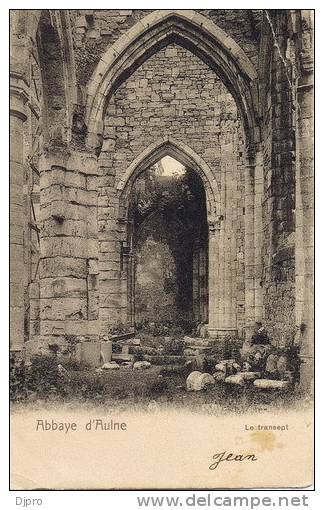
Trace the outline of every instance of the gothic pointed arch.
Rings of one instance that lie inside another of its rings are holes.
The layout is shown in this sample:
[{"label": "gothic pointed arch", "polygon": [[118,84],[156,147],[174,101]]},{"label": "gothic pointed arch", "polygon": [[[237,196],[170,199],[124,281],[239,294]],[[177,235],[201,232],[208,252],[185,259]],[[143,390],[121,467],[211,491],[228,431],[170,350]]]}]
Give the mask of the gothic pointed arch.
[{"label": "gothic pointed arch", "polygon": [[85,122],[88,128],[88,145],[94,147],[98,146],[98,137],[102,131],[102,121],[107,105],[112,94],[145,60],[165,46],[174,42],[188,49],[204,61],[217,73],[233,96],[237,103],[243,119],[247,138],[252,143],[254,139],[258,108],[257,97],[257,74],[252,64],[244,52],[234,40],[214,23],[195,11],[185,10],[159,10],[147,15],[114,43],[101,58],[88,84]]},{"label": "gothic pointed arch", "polygon": [[151,144],[138,155],[128,167],[119,181],[117,185],[117,190],[122,203],[126,202],[133,183],[138,176],[149,167],[165,156],[171,156],[183,165],[191,168],[199,175],[203,182],[206,194],[207,218],[209,223],[214,223],[220,214],[220,197],[217,182],[208,164],[191,148],[182,142],[177,140],[168,136]]},{"label": "gothic pointed arch", "polygon": [[55,11],[43,10],[40,16],[36,36],[40,61],[44,94],[43,122],[45,138],[47,142],[51,144],[62,145],[68,144],[71,138],[73,107],[76,101],[75,85],[75,69],[73,55],[71,33],[67,13],[59,11]]}]

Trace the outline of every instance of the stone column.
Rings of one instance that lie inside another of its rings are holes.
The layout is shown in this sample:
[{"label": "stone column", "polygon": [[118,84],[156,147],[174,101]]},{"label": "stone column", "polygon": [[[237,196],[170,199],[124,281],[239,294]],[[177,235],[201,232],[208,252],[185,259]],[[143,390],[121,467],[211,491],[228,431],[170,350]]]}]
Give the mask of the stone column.
[{"label": "stone column", "polygon": [[130,254],[129,268],[130,274],[130,300],[129,298],[130,304],[130,314],[129,319],[130,325],[131,327],[135,327],[135,319],[136,321],[135,312],[135,270],[136,272],[135,257],[133,250]]},{"label": "stone column", "polygon": [[209,333],[211,337],[217,336],[219,325],[219,301],[220,297],[219,290],[219,250],[220,228],[220,222],[215,220],[215,221],[209,223],[209,253],[208,257],[209,261],[209,281],[208,285],[209,293]]},{"label": "stone column", "polygon": [[208,322],[207,297],[207,259],[206,246],[204,242],[205,241],[201,241],[199,255],[199,305],[201,321],[204,322]]},{"label": "stone column", "polygon": [[193,282],[192,280],[193,294],[193,314],[194,320],[199,321],[201,320],[200,309],[200,284],[199,280],[200,276],[200,252],[199,241],[195,241],[193,249],[193,271],[192,276]]},{"label": "stone column", "polygon": [[129,324],[130,319],[129,310],[129,306],[131,298],[131,289],[130,282],[131,276],[130,269],[131,271],[130,256],[130,247],[131,246],[127,245],[122,247],[122,265],[120,273],[120,322],[125,325]]},{"label": "stone column", "polygon": [[98,190],[98,232],[99,280],[99,306],[100,336],[107,336],[110,330],[121,323],[126,326],[128,319],[128,280],[127,271],[128,257],[125,257],[124,249],[129,251],[129,243],[126,201],[121,200],[116,185],[116,170],[113,166],[109,151],[104,143],[99,159],[99,166],[100,176]]},{"label": "stone column", "polygon": [[262,278],[263,274],[262,255],[262,241],[263,237],[262,216],[263,186],[264,188],[263,167],[263,163],[262,154],[259,150],[256,155],[255,173],[254,182],[254,242],[255,250],[254,257],[255,279],[254,300],[255,298],[255,321],[262,322],[264,314],[263,309],[263,295]]},{"label": "stone column", "polygon": [[[235,191],[233,181],[233,173],[236,169],[235,154],[235,145],[231,136],[227,141],[224,139],[221,149],[221,166],[220,199],[221,207],[223,214],[219,220],[219,232],[217,237],[218,251],[217,296],[218,305],[217,310],[217,320],[216,327],[211,330],[210,334],[219,338],[229,335],[234,335],[237,333],[235,311],[233,308],[233,270],[234,262],[233,239],[233,214],[235,206]],[[213,267],[210,260],[209,267]]]},{"label": "stone column", "polygon": [[302,362],[301,369],[301,385],[306,390],[310,388],[313,377],[314,351],[314,251],[314,196],[313,137],[313,84],[299,85],[298,92],[298,103],[300,111],[297,119],[296,140],[296,237],[295,260],[296,324],[299,329],[297,340],[300,346],[300,354]]},{"label": "stone column", "polygon": [[226,206],[225,211],[225,218],[224,225],[225,229],[224,244],[224,261],[225,265],[224,278],[224,291],[223,298],[225,305],[225,310],[223,322],[224,329],[233,332],[236,330],[236,321],[235,312],[233,308],[233,287],[234,273],[233,275],[235,252],[233,249],[233,243],[235,246],[236,237],[233,230],[233,216],[235,205],[235,201],[236,195],[234,185],[233,173],[237,170],[236,166],[235,155],[236,146],[235,146],[233,137],[231,141],[221,150],[225,157],[224,163],[226,195],[225,202]]},{"label": "stone column", "polygon": [[25,109],[25,105],[28,99],[27,87],[22,78],[13,78],[10,90],[10,330],[11,350],[20,351],[24,343],[24,225],[25,219],[23,203],[24,199],[23,192],[24,183],[23,130],[23,125],[27,118]]},{"label": "stone column", "polygon": [[238,176],[238,169],[236,164],[232,172],[232,197],[231,201],[232,217],[230,228],[230,237],[231,267],[231,304],[230,308],[231,312],[230,327],[237,329],[237,262],[237,246],[238,242],[237,227],[237,196],[238,192],[237,190],[239,177]]},{"label": "stone column", "polygon": [[254,175],[255,167],[251,165],[247,165],[245,171],[245,320],[246,338],[251,334],[253,325],[255,321],[255,257],[254,234]]},{"label": "stone column", "polygon": [[98,280],[97,207],[96,175],[97,169],[97,162],[94,156],[58,148],[43,155],[40,166],[40,213],[41,218],[40,239],[40,251],[41,255],[39,272],[40,278],[40,334],[44,343],[64,344],[68,337],[75,336],[80,340],[98,340]]},{"label": "stone column", "polygon": [[312,11],[300,10],[300,24],[303,32],[300,36],[300,53],[296,54],[300,58],[299,67],[299,77],[295,77],[296,87],[295,95],[296,129],[296,174],[295,239],[295,293],[296,297],[295,316],[297,331],[295,342],[300,348],[301,365],[300,382],[301,389],[309,394],[313,391],[314,367],[314,100],[313,69],[314,65],[313,58],[313,31],[314,23]]}]

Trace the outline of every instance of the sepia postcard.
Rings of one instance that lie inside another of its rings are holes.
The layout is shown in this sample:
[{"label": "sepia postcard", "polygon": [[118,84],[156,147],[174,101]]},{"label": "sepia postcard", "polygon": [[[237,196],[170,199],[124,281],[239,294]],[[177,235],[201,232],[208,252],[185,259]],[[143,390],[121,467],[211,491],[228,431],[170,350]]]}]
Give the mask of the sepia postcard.
[{"label": "sepia postcard", "polygon": [[290,489],[311,487],[314,482],[314,406],[314,11],[295,9],[10,9],[10,490]]}]

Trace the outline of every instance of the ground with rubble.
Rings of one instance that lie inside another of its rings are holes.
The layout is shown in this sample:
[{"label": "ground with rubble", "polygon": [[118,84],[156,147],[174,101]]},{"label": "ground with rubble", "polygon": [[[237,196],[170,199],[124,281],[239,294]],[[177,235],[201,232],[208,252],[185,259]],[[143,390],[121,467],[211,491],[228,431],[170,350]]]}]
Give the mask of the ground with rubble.
[{"label": "ground with rubble", "polygon": [[113,341],[106,342],[100,351],[96,350],[97,344],[87,346],[76,344],[73,354],[59,351],[32,357],[27,364],[14,362],[11,368],[11,395],[15,406],[30,405],[36,408],[56,404],[73,406],[83,405],[110,407],[121,410],[138,409],[152,411],[168,407],[183,408],[215,414],[230,412],[238,413],[250,410],[261,411],[268,409],[301,406],[296,389],[298,381],[298,368],[291,352],[283,352],[270,345],[249,345],[238,340],[226,340],[226,349],[220,349],[220,344],[209,339],[186,336],[175,338],[169,336],[153,335],[143,331],[137,338],[132,334],[116,335]]},{"label": "ground with rubble", "polygon": [[181,10],[111,9],[12,9],[11,14],[10,119],[11,160],[10,211],[10,349],[13,356],[26,358],[57,347],[68,348],[72,340],[85,345],[79,349],[101,351],[117,329],[137,329],[142,324],[157,320],[203,322],[211,339],[222,342],[229,335],[250,339],[256,320],[265,326],[273,343],[284,349],[293,344],[300,350],[300,385],[307,396],[312,393],[314,346],[313,235],[314,181],[313,148],[313,14],[312,10],[216,9]]}]

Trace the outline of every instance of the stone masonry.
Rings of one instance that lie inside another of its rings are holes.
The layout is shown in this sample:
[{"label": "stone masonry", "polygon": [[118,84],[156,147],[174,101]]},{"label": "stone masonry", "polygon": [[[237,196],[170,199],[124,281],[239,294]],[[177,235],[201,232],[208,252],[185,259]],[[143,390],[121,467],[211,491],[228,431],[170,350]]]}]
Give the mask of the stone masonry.
[{"label": "stone masonry", "polygon": [[302,387],[309,388],[312,378],[314,322],[313,296],[313,11],[301,10],[88,10],[11,10],[10,127],[11,151],[10,223],[11,275],[11,349],[16,352],[33,352],[46,349],[50,343],[65,344],[73,338],[85,342],[106,340],[115,326],[134,327],[136,257],[130,207],[133,185],[143,172],[169,154],[200,178],[205,194],[207,239],[204,245],[196,240],[192,260],[192,278],[200,274],[206,281],[201,295],[193,284],[193,313],[205,314],[209,335],[220,340],[228,335],[249,336],[255,320],[263,322],[275,344],[299,346],[302,360]]}]

